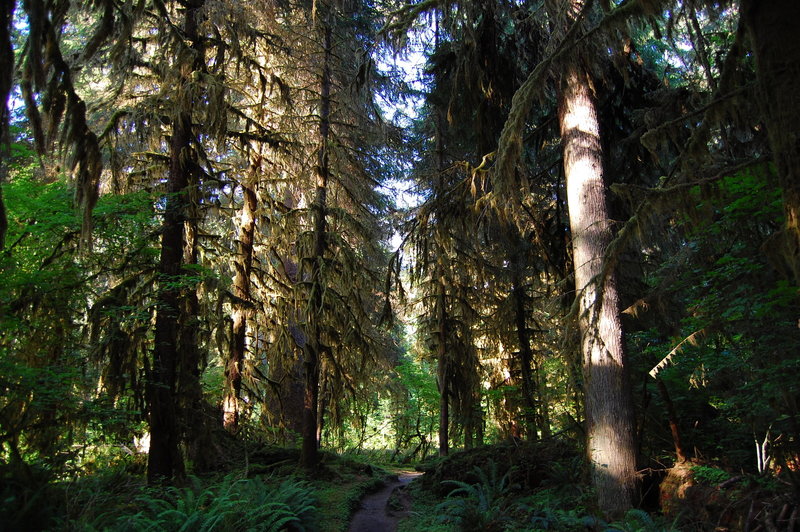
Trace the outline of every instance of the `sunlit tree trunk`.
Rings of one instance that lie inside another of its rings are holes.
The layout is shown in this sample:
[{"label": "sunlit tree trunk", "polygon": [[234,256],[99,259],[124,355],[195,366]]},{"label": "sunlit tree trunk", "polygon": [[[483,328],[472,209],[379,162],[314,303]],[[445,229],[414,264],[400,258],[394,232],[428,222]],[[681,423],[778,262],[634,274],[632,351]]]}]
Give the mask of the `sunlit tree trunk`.
[{"label": "sunlit tree trunk", "polygon": [[604,255],[612,238],[604,183],[599,121],[589,75],[574,64],[567,68],[562,80],[559,109],[576,286],[583,357],[586,400],[587,450],[600,508],[607,516],[618,517],[631,507],[637,480],[633,411],[628,381],[616,283],[613,268],[604,268]]},{"label": "sunlit tree trunk", "polygon": [[332,32],[330,20],[322,22],[324,36],[323,45],[324,49],[322,71],[320,86],[319,131],[319,145],[317,157],[315,198],[312,206],[313,216],[313,245],[311,295],[309,314],[309,325],[311,336],[305,347],[305,389],[301,462],[304,467],[312,470],[317,467],[319,442],[317,438],[319,389],[322,356],[324,347],[322,333],[321,315],[323,311],[324,269],[324,257],[327,246],[326,238],[327,226],[326,219],[329,172],[328,144],[329,140],[331,100],[331,78]]},{"label": "sunlit tree trunk", "polygon": [[785,225],[781,251],[792,271],[795,283],[800,284],[800,99],[797,94],[800,83],[800,41],[797,34],[798,22],[800,18],[800,3],[796,0],[741,0],[741,12],[754,54],[758,81],[759,101],[784,199]]},{"label": "sunlit tree trunk", "polygon": [[325,418],[325,414],[331,394],[329,378],[329,374],[327,372],[325,361],[321,361],[321,373],[319,391],[319,396],[317,408],[317,420],[316,439],[319,445],[321,445],[324,428]]},{"label": "sunlit tree trunk", "polygon": [[[234,265],[235,271],[233,286],[234,295],[237,299],[234,303],[231,352],[225,368],[225,394],[223,400],[223,424],[227,430],[234,432],[238,429],[239,415],[239,405],[242,383],[242,372],[246,349],[247,321],[250,313],[251,299],[251,278],[253,258],[253,242],[257,204],[257,195],[252,181],[241,184],[243,199],[237,245],[238,255]],[[253,166],[254,172],[261,165],[256,162]]]}]

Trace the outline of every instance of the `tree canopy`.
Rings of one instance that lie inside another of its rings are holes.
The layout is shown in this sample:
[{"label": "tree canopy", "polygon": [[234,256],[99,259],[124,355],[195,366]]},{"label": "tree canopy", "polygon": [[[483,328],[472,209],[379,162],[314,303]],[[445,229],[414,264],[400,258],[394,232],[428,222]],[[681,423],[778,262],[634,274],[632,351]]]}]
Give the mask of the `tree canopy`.
[{"label": "tree canopy", "polygon": [[[798,512],[800,215],[800,99],[800,46],[792,23],[800,17],[796,0],[498,0],[395,2],[167,0],[26,0],[5,2],[0,15],[0,457],[2,512],[15,527],[31,513],[29,493],[119,467],[144,477],[151,486],[185,486],[195,476],[228,470],[264,444],[299,450],[290,460],[309,478],[324,478],[325,453],[367,453],[404,464],[510,442],[569,447],[591,487],[592,514],[610,522],[637,507],[669,513],[669,480],[689,466],[700,481],[713,468],[771,479],[774,498],[794,525]],[[510,514],[538,530],[544,515],[516,507]],[[661,482],[662,501],[648,507],[648,485]],[[503,485],[502,474],[483,469],[481,482]],[[763,518],[752,503],[742,529]],[[464,483],[460,496],[478,496]]]}]

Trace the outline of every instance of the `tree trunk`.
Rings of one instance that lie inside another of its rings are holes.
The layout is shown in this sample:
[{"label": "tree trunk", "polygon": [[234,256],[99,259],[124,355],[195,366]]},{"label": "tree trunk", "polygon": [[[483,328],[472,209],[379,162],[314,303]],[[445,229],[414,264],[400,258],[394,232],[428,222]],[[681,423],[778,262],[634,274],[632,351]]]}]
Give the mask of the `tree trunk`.
[{"label": "tree trunk", "polygon": [[191,128],[190,117],[182,112],[174,121],[172,134],[168,191],[162,228],[161,252],[159,266],[159,295],[156,307],[155,341],[152,372],[150,376],[148,394],[151,439],[148,461],[148,483],[167,482],[183,473],[183,464],[179,449],[179,426],[176,387],[176,378],[179,355],[178,348],[180,317],[180,284],[183,253],[184,217],[187,200],[186,195],[190,170],[186,162],[190,148]]},{"label": "tree trunk", "polygon": [[440,283],[437,306],[437,320],[439,327],[439,341],[437,349],[437,377],[440,394],[439,425],[439,456],[447,456],[449,452],[449,390],[450,386],[448,380],[447,347],[447,339],[448,335],[447,326],[447,314],[445,306],[446,302],[444,285]]},{"label": "tree trunk", "polygon": [[[253,258],[253,242],[257,204],[257,196],[252,182],[242,183],[243,202],[238,240],[238,256],[235,265],[235,274],[233,284],[234,295],[237,299],[234,303],[231,352],[225,368],[225,395],[223,401],[223,425],[228,431],[237,432],[239,417],[239,404],[242,382],[242,372],[246,349],[247,321],[250,314],[251,298],[251,277]],[[253,168],[253,174],[260,163],[256,162]]]},{"label": "tree trunk", "polygon": [[[449,408],[450,383],[448,377],[449,370],[447,358],[447,343],[448,339],[446,297],[443,266],[439,263],[436,268],[434,274],[438,283],[437,306],[437,319],[439,340],[437,348],[437,381],[440,393],[439,418],[439,456],[447,456],[449,452],[449,425],[450,421]],[[438,174],[438,184],[437,197],[441,197],[445,189],[444,177],[445,163],[445,142],[444,137],[445,125],[444,116],[442,110],[438,108],[434,111],[436,117],[435,134],[436,167]],[[435,18],[434,48],[439,49],[439,22],[438,14]],[[437,238],[437,246],[442,244]],[[445,252],[440,249],[440,254]],[[441,260],[438,256],[435,260]]]},{"label": "tree trunk", "polygon": [[[512,293],[515,315],[515,323],[520,351],[520,356],[519,360],[522,380],[522,389],[523,403],[525,410],[526,432],[535,439],[537,434],[536,407],[533,394],[535,389],[531,368],[533,353],[530,344],[530,338],[526,315],[525,290],[523,286],[519,269],[521,267],[518,254],[516,252],[511,262],[512,274]],[[518,245],[517,241],[512,245]]]},{"label": "tree trunk", "polygon": [[319,391],[319,396],[317,414],[317,419],[316,438],[319,447],[321,445],[325,419],[325,412],[328,407],[328,403],[330,399],[330,384],[327,377],[325,361],[321,361],[321,373]]},{"label": "tree trunk", "polygon": [[303,414],[305,394],[304,371],[302,361],[293,360],[291,366],[287,367],[287,360],[279,357],[270,363],[270,379],[277,384],[273,389],[269,403],[270,413],[277,417],[275,425],[281,428],[283,432],[284,442],[288,445],[292,446],[298,443],[303,430]]},{"label": "tree trunk", "polygon": [[551,435],[551,429],[549,412],[548,399],[545,394],[546,384],[546,378],[540,365],[537,363],[534,367],[534,371],[537,376],[535,387],[537,391],[538,403],[539,408],[538,413],[538,425],[541,431],[541,438],[549,438]]},{"label": "tree trunk", "polygon": [[[209,471],[213,469],[215,460],[211,435],[209,413],[204,400],[200,377],[202,372],[203,360],[198,344],[197,334],[199,327],[200,304],[198,296],[198,286],[188,286],[182,297],[179,331],[179,359],[177,373],[176,398],[180,406],[178,414],[181,425],[180,437],[187,442],[187,457],[192,463],[194,472]],[[189,215],[184,224],[184,265],[198,265],[197,227],[199,203],[196,197],[198,184],[193,173],[190,173],[189,190],[195,194],[190,194],[188,209]]]},{"label": "tree trunk", "polygon": [[8,100],[11,93],[14,68],[14,52],[11,40],[11,36],[13,29],[13,15],[15,7],[15,0],[9,0],[0,10],[0,252],[4,249],[8,224],[6,211],[2,193],[2,186],[5,182],[10,158],[9,146],[11,141],[8,129],[10,118],[8,106]]},{"label": "tree trunk", "polygon": [[797,37],[797,22],[800,18],[800,3],[796,0],[741,0],[741,11],[755,57],[760,105],[763,119],[783,193],[785,220],[781,251],[790,268],[796,284],[800,284],[800,98],[797,93],[800,82],[800,41]]},{"label": "tree trunk", "polygon": [[600,130],[595,101],[588,75],[579,66],[567,67],[563,77],[559,105],[559,115],[563,148],[575,277],[583,355],[586,402],[587,450],[600,509],[609,517],[619,517],[631,508],[637,480],[635,468],[634,419],[627,373],[617,290],[613,268],[604,268],[604,254],[612,239],[603,176]]},{"label": "tree trunk", "polygon": [[319,144],[316,169],[316,185],[315,198],[312,206],[313,214],[313,256],[311,292],[311,301],[309,313],[309,321],[311,336],[305,347],[305,390],[303,424],[303,441],[301,455],[301,464],[309,470],[315,470],[318,463],[318,438],[317,440],[319,386],[323,349],[322,325],[324,277],[324,257],[327,246],[326,237],[326,219],[329,166],[328,148],[329,140],[331,97],[331,70],[330,63],[332,52],[332,32],[330,20],[323,22],[324,42],[324,50],[321,81],[320,101]]},{"label": "tree trunk", "polygon": [[475,424],[474,417],[474,413],[472,409],[468,409],[464,414],[463,429],[463,445],[465,450],[473,449],[474,445],[474,428]]},{"label": "tree trunk", "polygon": [[[165,483],[184,475],[184,466],[179,447],[182,430],[178,376],[183,377],[185,368],[180,350],[181,328],[181,307],[185,299],[182,295],[186,289],[182,282],[182,270],[184,250],[184,223],[189,202],[189,185],[194,166],[191,154],[192,131],[191,110],[193,103],[186,94],[178,94],[177,107],[182,110],[173,117],[170,144],[170,163],[167,195],[162,229],[159,268],[159,290],[156,306],[153,364],[148,384],[148,406],[150,421],[150,444],[147,475],[149,483]],[[199,46],[196,16],[201,3],[187,7],[184,17],[184,32],[187,40],[195,47]],[[181,66],[180,78],[188,88],[193,70],[198,64],[185,64]]]}]

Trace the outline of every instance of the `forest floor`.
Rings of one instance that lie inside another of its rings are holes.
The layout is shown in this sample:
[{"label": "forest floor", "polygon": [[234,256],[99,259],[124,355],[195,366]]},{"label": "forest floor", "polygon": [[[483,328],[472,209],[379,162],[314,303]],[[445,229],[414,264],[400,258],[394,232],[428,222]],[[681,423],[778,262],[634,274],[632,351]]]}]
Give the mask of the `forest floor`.
[{"label": "forest floor", "polygon": [[383,487],[376,492],[362,498],[360,507],[353,516],[348,532],[394,532],[397,528],[398,522],[408,512],[411,501],[405,489],[410,482],[422,474],[414,471],[403,470],[398,472],[396,479],[390,481]]}]

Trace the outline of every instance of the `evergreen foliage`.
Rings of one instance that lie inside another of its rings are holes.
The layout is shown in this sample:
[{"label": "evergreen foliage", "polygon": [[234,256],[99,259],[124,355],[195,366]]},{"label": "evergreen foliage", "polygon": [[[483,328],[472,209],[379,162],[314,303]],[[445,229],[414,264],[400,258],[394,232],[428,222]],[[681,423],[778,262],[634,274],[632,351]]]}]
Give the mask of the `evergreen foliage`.
[{"label": "evergreen foliage", "polygon": [[[800,481],[798,281],[800,277],[799,109],[800,53],[791,24],[800,14],[796,0],[570,0],[385,2],[169,0],[5,1],[0,15],[0,527],[115,529],[316,529],[315,491],[335,499],[337,472],[326,463],[328,450],[406,463],[429,460],[425,526],[462,529],[655,530],[717,526],[738,529],[797,527]],[[294,474],[301,461],[310,477],[199,479],[249,467],[267,443],[293,448],[260,469]],[[535,444],[552,464],[522,463]],[[133,490],[138,498],[126,506],[111,495]],[[150,489],[135,483],[147,464]],[[75,513],[79,499],[92,511]]]}]

